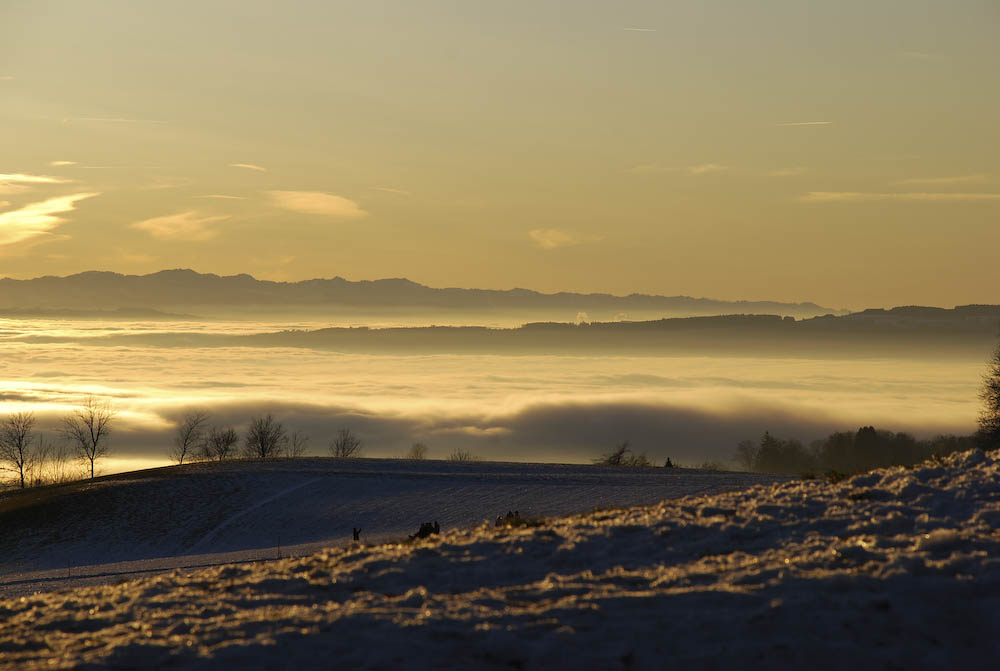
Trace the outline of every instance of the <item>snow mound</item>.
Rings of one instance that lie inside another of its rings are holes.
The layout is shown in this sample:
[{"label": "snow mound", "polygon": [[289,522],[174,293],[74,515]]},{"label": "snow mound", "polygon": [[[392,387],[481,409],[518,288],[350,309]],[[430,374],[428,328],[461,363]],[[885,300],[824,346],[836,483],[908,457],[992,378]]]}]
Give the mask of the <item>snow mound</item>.
[{"label": "snow mound", "polygon": [[963,453],[910,469],[884,469],[837,483],[797,481],[549,520],[537,528],[455,530],[424,541],[324,551],[305,558],[164,575],[115,585],[44,594],[0,602],[0,665],[10,668],[294,668],[298,667],[393,668],[696,668],[933,668],[960,663],[983,669],[1000,657],[1000,532],[1000,451]]}]

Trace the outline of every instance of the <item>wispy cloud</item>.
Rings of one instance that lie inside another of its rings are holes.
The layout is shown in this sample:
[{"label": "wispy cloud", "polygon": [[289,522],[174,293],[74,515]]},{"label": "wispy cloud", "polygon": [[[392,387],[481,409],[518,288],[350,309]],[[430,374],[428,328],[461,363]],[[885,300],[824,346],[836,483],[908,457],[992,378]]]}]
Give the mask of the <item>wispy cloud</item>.
[{"label": "wispy cloud", "polygon": [[256,164],[244,163],[230,163],[229,167],[239,168],[244,169],[261,172],[266,172],[267,168]]},{"label": "wispy cloud", "polygon": [[196,211],[189,211],[148,219],[131,224],[131,227],[148,233],[155,238],[165,240],[192,241],[202,241],[210,239],[217,235],[217,231],[209,227],[210,224],[228,219],[227,215],[204,215]]},{"label": "wispy cloud", "polygon": [[657,32],[659,29],[636,27],[624,27],[620,29],[624,31],[637,32]]},{"label": "wispy cloud", "polygon": [[165,190],[178,188],[188,186],[195,182],[192,178],[185,177],[159,176],[153,176],[145,183],[138,187],[145,190]]},{"label": "wispy cloud", "polygon": [[72,180],[43,175],[37,175],[18,173],[11,174],[0,174],[0,193],[21,193],[30,190],[38,185],[59,184],[70,183]]},{"label": "wispy cloud", "polygon": [[792,122],[780,122],[774,125],[779,126],[813,126],[830,125],[834,122],[830,121],[796,121]]},{"label": "wispy cloud", "polygon": [[566,231],[557,229],[536,229],[529,231],[530,238],[540,247],[544,249],[552,249],[580,244],[579,242],[573,235]]},{"label": "wispy cloud", "polygon": [[246,197],[237,196],[221,194],[208,194],[205,195],[194,196],[194,198],[209,199],[238,200],[248,200],[248,198]]},{"label": "wispy cloud", "polygon": [[8,75],[0,75],[0,81],[5,81],[14,80],[15,78],[14,76]]},{"label": "wispy cloud", "polygon": [[700,175],[721,172],[728,170],[730,168],[725,165],[714,163],[708,163],[704,164],[690,166],[686,169],[690,174]]},{"label": "wispy cloud", "polygon": [[717,163],[706,163],[682,167],[678,166],[672,166],[655,163],[648,163],[633,166],[627,169],[626,172],[638,175],[685,172],[694,175],[701,175],[722,172],[729,170],[730,166]]},{"label": "wispy cloud", "polygon": [[767,172],[766,175],[772,177],[785,177],[801,175],[808,171],[806,167],[792,167],[788,168],[778,169]]},{"label": "wispy cloud", "polygon": [[0,174],[0,182],[14,182],[23,183],[42,184],[65,183],[69,180],[51,176],[26,174],[20,173],[14,173],[12,174]]},{"label": "wispy cloud", "polygon": [[529,231],[528,235],[537,246],[543,249],[553,249],[578,245],[593,242],[597,242],[603,238],[600,236],[582,236],[563,229],[536,229]]},{"label": "wispy cloud", "polygon": [[99,195],[98,193],[78,193],[53,198],[26,205],[18,209],[0,214],[0,246],[22,242],[45,235],[66,220],[58,215],[75,209],[75,204],[79,201]]},{"label": "wispy cloud", "polygon": [[368,216],[368,212],[362,209],[356,202],[346,198],[325,192],[301,191],[268,191],[267,193],[276,207],[297,213],[319,215],[342,219],[359,219]]},{"label": "wispy cloud", "polygon": [[386,187],[369,187],[374,190],[400,195],[407,196],[411,195],[411,192],[406,190],[396,188]]},{"label": "wispy cloud", "polygon": [[923,192],[889,193],[849,192],[810,192],[800,198],[801,202],[818,203],[852,202],[897,201],[946,202],[961,202],[996,201],[1000,200],[1000,193],[945,193]]},{"label": "wispy cloud", "polygon": [[73,161],[63,160],[56,160],[49,163],[50,166],[58,167],[71,166],[76,166],[77,162]]},{"label": "wispy cloud", "polygon": [[150,254],[142,252],[135,252],[121,248],[116,248],[112,260],[133,264],[145,264],[152,263],[157,258]]},{"label": "wispy cloud", "polygon": [[628,168],[626,172],[633,174],[656,174],[675,171],[678,170],[675,168],[655,163],[649,163],[645,164],[641,164]]},{"label": "wispy cloud", "polygon": [[973,175],[947,176],[939,177],[910,178],[896,181],[895,184],[904,185],[942,185],[965,184],[983,184],[991,181],[989,176],[984,174],[975,174]]}]

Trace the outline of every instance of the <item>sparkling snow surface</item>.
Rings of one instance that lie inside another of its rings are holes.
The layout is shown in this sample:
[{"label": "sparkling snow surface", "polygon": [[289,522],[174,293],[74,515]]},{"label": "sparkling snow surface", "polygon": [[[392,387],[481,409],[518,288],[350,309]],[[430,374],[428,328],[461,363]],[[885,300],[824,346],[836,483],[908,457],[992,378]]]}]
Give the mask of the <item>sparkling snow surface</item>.
[{"label": "sparkling snow surface", "polygon": [[452,530],[425,541],[326,550],[308,557],[169,573],[118,584],[25,596],[0,602],[0,666],[11,668],[417,668],[551,669],[774,668],[993,668],[1000,654],[1000,452],[968,452],[911,469],[885,469],[840,482],[792,481],[666,501],[647,507],[601,511],[549,520],[541,527],[498,530],[491,526]]}]

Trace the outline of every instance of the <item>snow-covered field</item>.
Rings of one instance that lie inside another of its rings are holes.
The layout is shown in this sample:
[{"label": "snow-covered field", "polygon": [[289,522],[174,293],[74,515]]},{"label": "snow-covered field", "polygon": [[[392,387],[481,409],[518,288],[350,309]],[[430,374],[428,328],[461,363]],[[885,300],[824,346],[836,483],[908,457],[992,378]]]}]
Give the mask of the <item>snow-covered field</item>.
[{"label": "snow-covered field", "polygon": [[[437,514],[445,529],[440,537],[416,542],[331,548],[306,557],[161,574],[124,583],[37,594],[0,601],[0,665],[10,668],[540,668],[899,668],[991,668],[1000,657],[1000,452],[969,452],[911,469],[886,469],[832,484],[821,481],[788,481],[663,501],[651,506],[589,512],[548,520],[542,527],[501,530],[488,525],[465,529]],[[489,481],[481,486],[482,517],[524,501],[531,489],[512,464],[510,490]],[[239,520],[228,512],[186,539],[217,548],[240,546]],[[255,498],[304,496],[319,485],[283,481]],[[565,486],[592,495],[587,507],[601,504],[598,481],[580,481]],[[412,487],[400,493],[418,503],[435,488]],[[433,508],[420,508],[406,519],[421,520]],[[608,485],[626,492],[634,481]]]},{"label": "snow-covered field", "polygon": [[0,580],[0,596],[18,596],[35,591],[120,580],[129,575],[167,569],[296,556],[350,543],[352,528],[361,527],[364,543],[395,541],[415,532],[423,521],[438,521],[443,529],[468,528],[512,509],[533,517],[589,512],[599,507],[651,504],[667,498],[732,489],[775,479],[757,475],[657,469],[614,469],[577,465],[365,459],[339,460],[320,458],[257,462],[203,463],[117,475],[97,481],[0,497]]}]

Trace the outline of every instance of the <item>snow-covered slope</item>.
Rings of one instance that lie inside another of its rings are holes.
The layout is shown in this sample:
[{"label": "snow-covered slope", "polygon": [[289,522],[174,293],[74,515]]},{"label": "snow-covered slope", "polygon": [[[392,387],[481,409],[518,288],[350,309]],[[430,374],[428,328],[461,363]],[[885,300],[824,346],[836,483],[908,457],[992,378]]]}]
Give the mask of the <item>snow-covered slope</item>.
[{"label": "snow-covered slope", "polygon": [[1000,532],[1000,452],[970,452],[912,469],[886,469],[838,483],[797,481],[669,501],[652,506],[556,518],[537,528],[452,530],[433,540],[325,551],[305,558],[171,574],[115,585],[49,593],[0,602],[0,664],[9,668],[383,668],[649,668],[794,668],[913,669],[961,665],[971,669],[992,668],[1000,654]]},{"label": "snow-covered slope", "polygon": [[415,532],[423,521],[438,521],[443,529],[466,528],[515,509],[525,516],[553,516],[593,511],[597,507],[649,504],[689,494],[716,492],[773,481],[770,477],[739,473],[716,473],[685,470],[603,468],[581,465],[312,458],[277,461],[187,465],[127,474],[55,488],[12,493],[0,499],[0,596],[63,587],[69,574],[77,585],[84,576],[103,576],[108,583],[128,573],[302,554],[350,542],[352,528],[361,527],[363,542],[397,540]]}]

